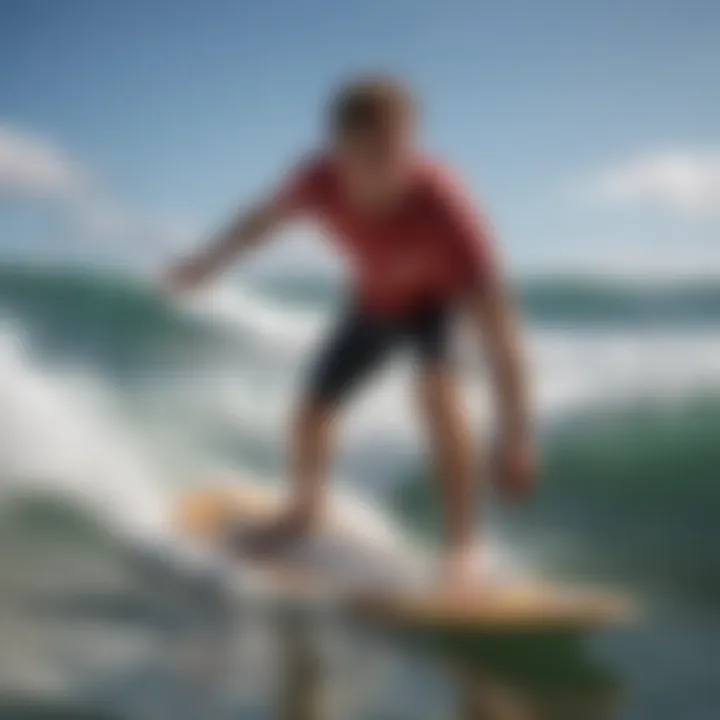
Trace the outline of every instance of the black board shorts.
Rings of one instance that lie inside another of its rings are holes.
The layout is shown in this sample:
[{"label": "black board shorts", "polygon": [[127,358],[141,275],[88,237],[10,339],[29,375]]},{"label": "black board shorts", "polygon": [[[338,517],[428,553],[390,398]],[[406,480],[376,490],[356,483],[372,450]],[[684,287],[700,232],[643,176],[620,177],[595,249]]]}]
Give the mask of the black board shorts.
[{"label": "black board shorts", "polygon": [[447,358],[450,341],[450,309],[448,304],[436,303],[397,319],[389,319],[376,316],[354,304],[344,313],[322,348],[312,367],[306,390],[306,397],[314,403],[335,405],[345,398],[347,394],[372,373],[397,349],[408,349],[413,360],[422,369],[442,364]]}]

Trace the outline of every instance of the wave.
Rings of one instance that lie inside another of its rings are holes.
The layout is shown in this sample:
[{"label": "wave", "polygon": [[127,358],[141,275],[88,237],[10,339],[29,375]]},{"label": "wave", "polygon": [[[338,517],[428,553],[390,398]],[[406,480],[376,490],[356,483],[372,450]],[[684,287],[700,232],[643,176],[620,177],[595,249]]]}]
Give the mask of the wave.
[{"label": "wave", "polygon": [[[492,513],[484,513],[497,534],[512,536],[512,546],[533,566],[552,576],[618,581],[669,602],[682,598],[714,611],[720,601],[720,573],[715,550],[720,544],[720,486],[717,481],[720,464],[720,445],[717,441],[717,428],[720,421],[720,393],[674,400],[630,402],[626,407],[571,414],[544,434],[541,470],[536,494],[521,506],[508,507],[492,502]],[[394,497],[394,506],[406,524],[423,534],[440,537],[441,518],[432,480],[420,469],[406,476]]]},{"label": "wave", "polygon": [[[185,304],[181,313],[177,305],[146,282],[128,275],[78,269],[29,266],[4,267],[0,271],[0,313],[10,314],[31,327],[54,352],[81,353],[103,359],[129,371],[151,361],[165,360],[203,342],[217,342],[223,332],[252,333],[260,329],[268,341],[286,342],[291,338],[298,345],[321,325],[320,318],[342,301],[343,289],[336,281],[325,278],[291,277],[246,279],[243,288],[212,290]],[[597,326],[715,325],[720,319],[720,282],[712,280],[691,282],[655,283],[568,277],[543,278],[519,282],[516,289],[528,320],[535,325],[572,324],[587,328]]]},{"label": "wave", "polygon": [[[69,366],[98,379],[117,398],[156,425],[142,424],[142,433],[169,436],[168,446],[184,449],[193,445],[192,436],[229,453],[233,461],[256,454],[264,470],[278,470],[277,427],[282,427],[311,351],[333,313],[329,304],[319,309],[295,302],[292,278],[272,293],[251,281],[240,287],[221,287],[179,303],[164,296],[141,279],[76,269],[6,268],[0,272],[0,317],[9,318],[27,352],[50,366]],[[571,412],[604,406],[622,406],[634,398],[680,397],[714,387],[720,378],[720,343],[713,327],[628,327],[621,322],[602,327],[581,323],[568,328],[530,322],[529,338],[540,420],[554,424]],[[363,394],[349,420],[350,455],[364,456],[370,477],[380,474],[370,459],[393,458],[398,447],[410,444],[417,434],[407,396],[409,379],[402,365],[391,368],[370,393]],[[540,305],[574,308],[579,294],[606,299],[597,305],[610,306],[614,291],[609,285],[604,295],[597,289],[566,281],[565,286],[541,284],[524,289]],[[700,299],[714,296],[708,288],[666,288],[672,298],[694,297],[702,309],[711,304]],[[467,384],[468,397],[485,395],[475,376]],[[644,294],[651,290],[640,287],[622,292]]]},{"label": "wave", "polygon": [[[62,492],[75,504],[119,524],[126,535],[158,533],[170,495],[182,480],[223,471],[277,476],[284,471],[284,426],[307,354],[330,315],[339,290],[317,285],[314,297],[303,299],[291,279],[273,288],[258,281],[218,289],[178,305],[139,280],[125,276],[49,268],[6,268],[0,272],[0,315],[7,320],[0,342],[0,491]],[[720,341],[712,323],[720,314],[720,286],[620,286],[544,280],[522,286],[526,304],[543,322],[530,323],[531,354],[546,456],[542,490],[525,511],[496,515],[502,527],[512,527],[512,547],[521,547],[525,533],[535,533],[521,551],[532,556],[546,541],[563,567],[588,568],[593,554],[630,559],[623,547],[644,548],[630,563],[661,570],[651,548],[680,562],[673,546],[689,553],[688,538],[702,538],[702,547],[718,546],[711,518],[720,508],[716,478],[720,462],[713,437],[720,417]],[[372,391],[360,398],[345,427],[339,472],[352,483],[360,483],[385,506],[399,492],[402,521],[413,524],[438,511],[424,472],[412,491],[402,490],[408,466],[415,465],[423,444],[408,397],[410,376],[401,365],[391,368]],[[85,520],[42,506],[30,516],[50,517],[49,526],[68,528]],[[484,392],[473,375],[466,384],[467,398],[479,406]],[[658,317],[661,304],[666,324],[640,323],[643,302]],[[712,584],[715,578],[703,564],[696,576]],[[700,327],[673,324],[679,317],[692,317]],[[623,313],[634,302],[636,326]]]},{"label": "wave", "polygon": [[162,521],[164,498],[162,487],[130,436],[123,430],[110,387],[98,378],[46,366],[31,357],[23,346],[20,333],[6,327],[0,338],[0,430],[0,498],[16,498],[18,494],[40,497],[61,495],[87,511],[109,520],[108,527],[121,523],[124,533],[153,534]]},{"label": "wave", "polygon": [[[699,278],[692,280],[656,281],[559,275],[530,278],[515,282],[515,292],[527,318],[534,323],[611,325],[626,324],[707,324],[720,322],[720,280]],[[321,307],[338,302],[345,292],[342,284],[337,280],[325,277],[290,276],[257,278],[252,281],[253,288],[266,296],[304,307]]]},{"label": "wave", "polygon": [[[589,517],[612,517],[614,522],[644,523],[653,522],[671,531],[676,522],[708,530],[720,541],[720,528],[715,521],[720,510],[720,485],[716,482],[720,464],[720,446],[717,442],[717,428],[720,421],[720,398],[719,394],[713,397],[686,398],[681,402],[644,402],[591,414],[574,414],[543,434],[542,474],[538,480],[539,492],[523,512],[562,517],[576,517],[580,524],[592,523]],[[427,483],[423,473],[413,472],[405,478],[397,494],[398,507],[405,510],[420,523],[439,521],[431,483]]]}]

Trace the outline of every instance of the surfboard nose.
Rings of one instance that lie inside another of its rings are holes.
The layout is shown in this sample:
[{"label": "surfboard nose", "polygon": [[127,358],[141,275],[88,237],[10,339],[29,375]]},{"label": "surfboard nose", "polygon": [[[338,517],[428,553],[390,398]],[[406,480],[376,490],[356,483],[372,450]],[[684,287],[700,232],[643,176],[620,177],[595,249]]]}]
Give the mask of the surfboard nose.
[{"label": "surfboard nose", "polygon": [[174,522],[181,532],[197,539],[210,540],[216,538],[220,530],[230,520],[231,506],[229,495],[218,493],[210,493],[201,490],[184,495],[182,501],[175,505],[174,516]]}]

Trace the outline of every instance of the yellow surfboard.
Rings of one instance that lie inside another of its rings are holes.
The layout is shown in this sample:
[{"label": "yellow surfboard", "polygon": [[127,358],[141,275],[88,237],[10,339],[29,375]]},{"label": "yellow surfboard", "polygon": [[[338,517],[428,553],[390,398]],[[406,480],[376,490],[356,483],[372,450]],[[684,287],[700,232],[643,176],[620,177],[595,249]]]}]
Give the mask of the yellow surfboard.
[{"label": "yellow surfboard", "polygon": [[[317,563],[310,563],[293,555],[269,560],[249,560],[242,557],[242,563],[260,573],[280,591],[293,594],[335,590],[349,609],[383,623],[420,629],[453,628],[479,631],[589,630],[627,622],[635,616],[636,608],[628,598],[610,591],[515,580],[468,590],[452,592],[439,586],[398,585],[391,587],[368,584],[342,585],[332,571]],[[174,523],[182,534],[220,552],[228,552],[226,540],[228,532],[234,527],[251,527],[271,517],[282,506],[283,494],[263,484],[246,484],[205,488],[182,494],[175,503]],[[347,521],[331,511],[320,535],[345,535]],[[344,565],[354,562],[350,557]]]}]

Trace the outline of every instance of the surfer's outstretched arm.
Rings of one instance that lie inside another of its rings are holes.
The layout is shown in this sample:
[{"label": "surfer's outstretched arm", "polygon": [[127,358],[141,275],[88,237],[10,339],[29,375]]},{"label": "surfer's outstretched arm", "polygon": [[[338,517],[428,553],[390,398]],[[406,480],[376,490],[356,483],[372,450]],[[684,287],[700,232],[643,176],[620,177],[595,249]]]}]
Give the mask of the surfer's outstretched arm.
[{"label": "surfer's outstretched arm", "polygon": [[532,436],[528,378],[519,319],[505,284],[499,277],[493,277],[481,287],[471,292],[468,297],[467,304],[471,318],[481,337],[490,368],[497,402],[499,429],[493,470],[500,489],[508,495],[517,497],[526,494],[531,488],[535,461]]},{"label": "surfer's outstretched arm", "polygon": [[258,203],[248,210],[240,213],[205,247],[198,252],[183,260],[171,269],[166,279],[171,287],[179,289],[191,289],[211,280],[247,251],[257,246],[285,223],[291,214],[290,206],[279,196]]},{"label": "surfer's outstretched arm", "polygon": [[457,291],[467,309],[473,326],[484,348],[490,368],[498,412],[499,428],[493,472],[498,487],[509,495],[520,496],[530,489],[534,462],[533,454],[528,379],[522,333],[509,286],[498,258],[494,232],[482,209],[471,201],[468,193],[456,183],[446,181],[435,184],[434,205],[444,221],[446,243],[455,251],[458,262]]}]

